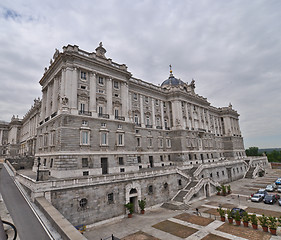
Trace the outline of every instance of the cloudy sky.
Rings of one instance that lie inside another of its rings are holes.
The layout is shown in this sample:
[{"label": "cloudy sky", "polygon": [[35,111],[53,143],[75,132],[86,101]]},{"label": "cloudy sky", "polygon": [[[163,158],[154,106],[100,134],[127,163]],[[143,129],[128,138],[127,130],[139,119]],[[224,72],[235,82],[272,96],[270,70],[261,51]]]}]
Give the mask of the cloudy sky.
[{"label": "cloudy sky", "polygon": [[67,44],[78,45],[80,49],[93,52],[101,40],[107,51],[106,56],[119,63],[125,63],[133,76],[158,85],[169,77],[169,64],[173,64],[173,74],[187,83],[195,79],[197,93],[207,98],[212,105],[218,107],[227,106],[231,102],[233,106],[240,114],[240,124],[246,147],[252,146],[265,147],[281,147],[281,0],[188,0],[184,1],[144,0],[127,0],[73,1],[1,0],[0,8],[0,120],[9,121],[13,114],[23,116],[33,103],[33,99],[41,96],[41,89],[38,83],[56,48],[60,50]]}]

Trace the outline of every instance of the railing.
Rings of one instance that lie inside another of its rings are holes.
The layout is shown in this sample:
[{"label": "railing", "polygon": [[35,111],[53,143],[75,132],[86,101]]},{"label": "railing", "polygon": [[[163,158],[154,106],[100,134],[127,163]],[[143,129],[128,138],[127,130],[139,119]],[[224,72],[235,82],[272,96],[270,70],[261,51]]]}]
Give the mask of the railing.
[{"label": "railing", "polygon": [[146,128],[152,128],[152,125],[146,125]]},{"label": "railing", "polygon": [[156,126],[156,129],[162,129],[162,126]]},{"label": "railing", "polygon": [[80,109],[79,114],[80,115],[92,116],[92,113],[88,111],[81,111]]},{"label": "railing", "polygon": [[165,130],[170,130],[170,127],[165,127]]},{"label": "railing", "polygon": [[201,128],[198,128],[198,131],[202,132],[206,132],[206,130]]},{"label": "railing", "polygon": [[125,117],[121,116],[115,116],[115,119],[125,121]]},{"label": "railing", "polygon": [[135,123],[136,126],[141,127],[141,124],[137,123]]},{"label": "railing", "polygon": [[99,113],[98,116],[98,117],[105,118],[109,119],[109,114],[103,114]]},{"label": "railing", "polygon": [[66,178],[62,179],[50,180],[40,182],[36,182],[35,180],[21,174],[17,175],[18,180],[24,185],[31,189],[32,191],[39,192],[48,191],[60,188],[72,187],[76,187],[95,184],[104,184],[104,183],[120,181],[127,179],[138,179],[157,176],[158,175],[176,174],[176,168],[172,169],[170,167],[167,169],[161,169],[157,170],[151,169],[151,171],[135,172],[128,173],[122,174],[103,175],[95,176],[80,178]]}]

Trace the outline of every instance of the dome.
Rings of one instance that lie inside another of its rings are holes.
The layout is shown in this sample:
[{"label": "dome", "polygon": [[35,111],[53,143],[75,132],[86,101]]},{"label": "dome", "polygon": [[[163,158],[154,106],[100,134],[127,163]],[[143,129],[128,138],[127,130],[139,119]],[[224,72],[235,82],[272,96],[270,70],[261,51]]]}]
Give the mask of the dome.
[{"label": "dome", "polygon": [[170,74],[169,78],[162,83],[161,86],[162,87],[166,85],[176,86],[179,85],[183,85],[184,83],[183,81],[174,77],[171,70],[170,69]]}]

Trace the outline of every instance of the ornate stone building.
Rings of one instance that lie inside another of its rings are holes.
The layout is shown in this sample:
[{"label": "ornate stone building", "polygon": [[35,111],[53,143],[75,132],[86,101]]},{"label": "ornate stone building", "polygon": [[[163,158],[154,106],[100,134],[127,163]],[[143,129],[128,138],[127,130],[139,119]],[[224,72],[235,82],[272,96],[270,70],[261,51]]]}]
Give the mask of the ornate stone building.
[{"label": "ornate stone building", "polygon": [[139,211],[138,200],[146,198],[148,208],[163,204],[169,207],[184,208],[186,203],[204,198],[215,193],[215,187],[219,184],[242,178],[251,170],[251,174],[256,174],[259,168],[267,165],[267,158],[250,159],[245,156],[243,140],[239,126],[239,115],[231,106],[219,108],[214,107],[203,97],[196,94],[194,79],[189,84],[175,77],[171,69],[168,78],[159,86],[133,77],[125,64],[118,64],[105,56],[106,51],[100,42],[95,52],[87,52],[71,45],[63,47],[63,53],[56,50],[54,56],[40,81],[42,88],[42,100],[36,100],[34,105],[22,120],[14,119],[10,122],[9,140],[20,154],[35,154],[33,170],[37,170],[39,158],[41,163],[38,181],[22,174],[17,175],[18,180],[26,187],[35,203],[37,197],[44,197],[52,204],[74,225],[91,224],[116,217],[123,217],[125,213],[124,203],[134,202],[134,211]]},{"label": "ornate stone building", "polygon": [[40,81],[42,88],[42,100],[36,155],[42,159],[44,167],[50,170],[51,176],[58,177],[93,175],[112,173],[137,171],[142,168],[159,167],[181,163],[188,164],[197,164],[207,162],[214,162],[224,159],[239,159],[245,157],[244,145],[239,126],[238,118],[239,114],[231,106],[220,108],[213,107],[206,99],[195,93],[195,84],[193,79],[190,84],[177,79],[170,69],[170,77],[159,86],[134,78],[125,65],[116,63],[105,56],[106,51],[101,44],[95,52],[89,53],[70,45],[63,47],[63,52],[56,51],[49,67]]}]

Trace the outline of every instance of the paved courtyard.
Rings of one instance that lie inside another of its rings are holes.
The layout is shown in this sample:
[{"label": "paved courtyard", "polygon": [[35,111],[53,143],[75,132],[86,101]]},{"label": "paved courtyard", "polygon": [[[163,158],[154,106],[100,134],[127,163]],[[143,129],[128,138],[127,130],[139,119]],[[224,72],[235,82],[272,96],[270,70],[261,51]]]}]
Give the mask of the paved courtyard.
[{"label": "paved courtyard", "polygon": [[[259,230],[255,230],[250,226],[246,228],[242,226],[231,225],[221,221],[216,210],[219,205],[225,208],[241,207],[250,213],[255,213],[258,215],[264,214],[278,217],[281,216],[281,208],[277,203],[274,205],[267,205],[262,202],[258,203],[252,203],[249,199],[250,195],[260,188],[264,188],[268,184],[274,182],[279,177],[281,177],[281,170],[269,170],[265,176],[261,178],[251,179],[242,179],[231,183],[232,194],[225,196],[213,196],[203,200],[191,204],[189,209],[184,211],[175,211],[162,208],[157,208],[146,211],[144,215],[138,214],[134,214],[132,219],[126,218],[89,229],[84,233],[87,238],[93,240],[97,240],[104,239],[112,234],[117,237],[124,240],[154,240],[158,239],[169,240],[177,240],[181,239],[194,240],[199,239],[208,240],[241,239],[239,240],[248,239],[254,240],[259,239],[281,239],[281,231],[278,227],[277,236],[273,236],[269,233],[264,233],[259,225]],[[196,216],[196,208],[199,208],[200,216]]]}]

